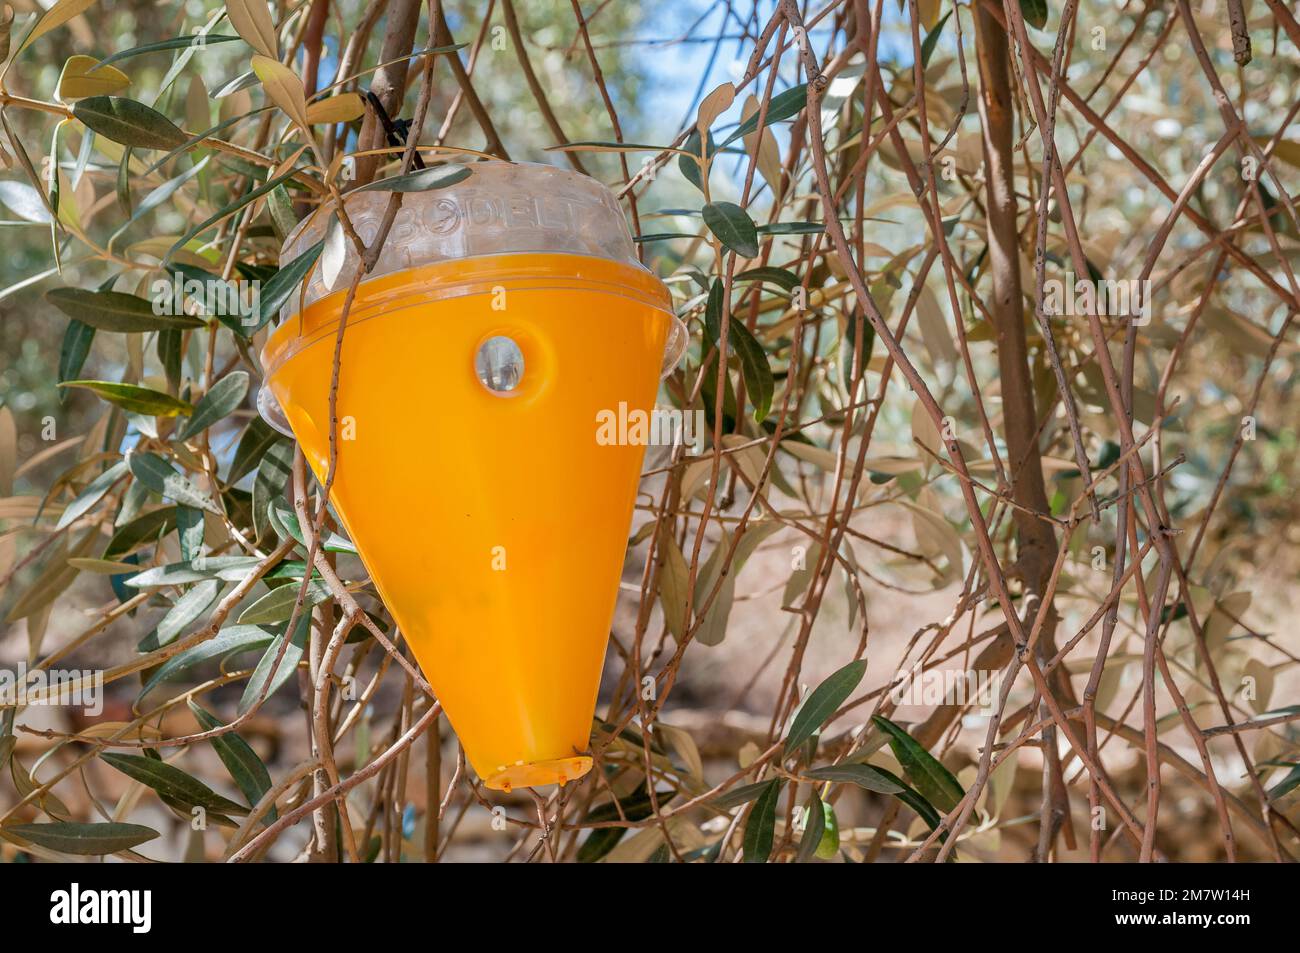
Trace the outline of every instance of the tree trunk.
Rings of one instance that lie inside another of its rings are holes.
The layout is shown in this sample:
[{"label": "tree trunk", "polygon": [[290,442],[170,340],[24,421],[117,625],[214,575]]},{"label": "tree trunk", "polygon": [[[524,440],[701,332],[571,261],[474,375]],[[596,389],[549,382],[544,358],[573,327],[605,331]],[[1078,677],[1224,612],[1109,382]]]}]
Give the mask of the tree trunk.
[{"label": "tree trunk", "polygon": [[[1009,492],[1019,507],[1011,514],[1016,533],[1016,573],[1025,587],[1021,611],[1028,630],[1037,612],[1056,558],[1057,542],[1052,526],[1032,513],[1050,513],[1037,437],[1039,425],[1026,337],[1025,303],[1022,292],[1016,198],[1013,178],[1015,137],[1008,36],[1001,26],[980,6],[975,13],[977,49],[981,88],[979,102],[985,170],[988,229],[988,259],[993,283],[989,310],[993,318],[1001,387],[1004,438],[1007,444]],[[1069,806],[1057,753],[1055,727],[1048,727],[1042,732],[1044,802],[1036,860],[1047,861],[1058,831],[1068,818]],[[1034,650],[1040,664],[1055,654],[1055,612],[1050,607]],[[1073,693],[1063,665],[1052,672],[1048,682],[1051,692],[1068,707],[1073,707]],[[1074,840],[1067,832],[1067,844]]]}]

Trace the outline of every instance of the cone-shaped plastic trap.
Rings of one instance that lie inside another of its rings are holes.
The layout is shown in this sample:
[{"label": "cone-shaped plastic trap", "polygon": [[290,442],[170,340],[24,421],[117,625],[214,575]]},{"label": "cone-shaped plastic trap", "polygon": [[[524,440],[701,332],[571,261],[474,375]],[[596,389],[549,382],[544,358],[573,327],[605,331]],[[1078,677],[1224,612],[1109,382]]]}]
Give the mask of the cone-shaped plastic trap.
[{"label": "cone-shaped plastic trap", "polygon": [[[337,469],[330,500],[482,779],[494,789],[562,783],[586,774],[592,719],[645,446],[600,443],[599,414],[651,410],[667,349],[674,364],[683,336],[664,285],[637,263],[627,226],[612,194],[590,178],[548,167],[491,162],[473,165],[470,177],[447,189],[407,194],[375,270],[360,285],[343,333],[337,403]],[[300,226],[284,245],[284,263],[323,240],[327,244],[307,284],[302,312],[296,292],[263,353],[266,383],[258,402],[268,419],[290,428],[320,480],[328,468],[331,426],[329,396],[340,315],[358,259],[336,235],[328,206]],[[347,212],[364,241],[377,232],[389,194],[370,190],[346,198]]]}]

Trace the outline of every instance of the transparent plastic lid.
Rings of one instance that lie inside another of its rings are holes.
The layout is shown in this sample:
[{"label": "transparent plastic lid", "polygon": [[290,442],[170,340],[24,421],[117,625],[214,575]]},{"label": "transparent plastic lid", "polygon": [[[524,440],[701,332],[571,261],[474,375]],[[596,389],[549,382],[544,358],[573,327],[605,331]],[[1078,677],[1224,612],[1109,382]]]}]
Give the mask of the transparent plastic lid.
[{"label": "transparent plastic lid", "polygon": [[[470,175],[452,185],[427,191],[406,192],[376,264],[364,280],[441,262],[484,256],[530,253],[573,254],[605,259],[651,274],[639,261],[629,228],[615,195],[590,176],[546,165],[492,160],[469,164]],[[281,310],[281,324],[297,314],[301,303],[306,306],[349,287],[361,260],[339,224],[332,202],[323,205],[290,233],[282,248],[280,262],[288,263],[322,240],[326,244],[308,279],[304,296],[295,290]],[[347,193],[342,197],[349,219],[363,243],[370,245],[378,232],[392,192],[374,189]],[[664,377],[677,365],[689,339],[685,325],[674,315],[665,348]],[[261,415],[278,430],[291,436],[286,419],[270,389],[264,385],[256,398]]]},{"label": "transparent plastic lid", "polygon": [[[406,193],[379,258],[366,280],[413,267],[469,257],[517,253],[573,253],[616,261],[641,269],[628,225],[613,193],[595,179],[575,172],[539,164],[488,161],[469,164],[470,175],[455,184],[430,191]],[[326,246],[308,284],[305,299],[307,305],[349,285],[360,262],[353,246],[344,236],[330,203],[299,224],[284,243],[280,261],[289,262],[325,238]],[[368,245],[377,233],[392,193],[375,189],[345,194],[344,203],[351,221],[362,241]],[[292,295],[281,312],[282,321],[298,311],[299,294]]]}]

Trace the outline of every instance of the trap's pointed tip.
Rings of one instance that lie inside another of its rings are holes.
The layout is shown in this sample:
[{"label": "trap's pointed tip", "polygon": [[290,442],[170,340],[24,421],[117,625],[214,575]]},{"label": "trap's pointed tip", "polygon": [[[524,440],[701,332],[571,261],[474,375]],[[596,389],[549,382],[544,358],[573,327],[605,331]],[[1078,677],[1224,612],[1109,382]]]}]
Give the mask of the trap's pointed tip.
[{"label": "trap's pointed tip", "polygon": [[533,788],[555,785],[563,786],[582,777],[590,771],[593,763],[588,755],[520,763],[499,769],[483,781],[487,788],[508,793],[515,789],[524,787]]}]

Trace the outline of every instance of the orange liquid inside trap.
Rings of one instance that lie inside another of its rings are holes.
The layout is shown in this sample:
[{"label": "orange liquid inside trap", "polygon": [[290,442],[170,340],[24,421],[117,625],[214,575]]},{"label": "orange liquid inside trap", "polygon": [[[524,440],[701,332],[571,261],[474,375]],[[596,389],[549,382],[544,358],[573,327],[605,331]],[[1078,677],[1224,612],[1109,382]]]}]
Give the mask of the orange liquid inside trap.
[{"label": "orange liquid inside trap", "polygon": [[[573,254],[526,253],[479,257],[412,268],[366,281],[359,289],[344,336],[338,397],[338,465],[330,500],[450,720],[476,772],[495,790],[566,782],[586,774],[592,720],[645,447],[597,443],[597,413],[652,409],[671,319],[669,294],[656,277],[623,263]],[[266,349],[268,381],[318,479],[324,481],[330,453],[329,388],[343,292],[335,292],[275,330]],[[515,342],[523,359],[523,372],[514,390],[495,392],[482,383],[474,361],[484,341],[503,336]]]}]

